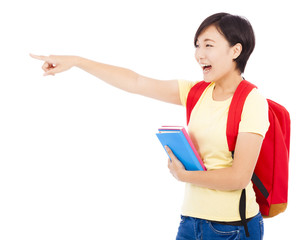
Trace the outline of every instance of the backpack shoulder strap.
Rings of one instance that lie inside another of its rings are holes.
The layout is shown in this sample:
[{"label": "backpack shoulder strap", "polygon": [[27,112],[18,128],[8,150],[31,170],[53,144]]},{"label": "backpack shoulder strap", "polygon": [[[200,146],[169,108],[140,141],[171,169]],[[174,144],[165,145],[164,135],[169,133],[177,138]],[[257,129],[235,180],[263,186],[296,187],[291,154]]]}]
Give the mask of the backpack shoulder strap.
[{"label": "backpack shoulder strap", "polygon": [[211,83],[209,82],[201,81],[194,85],[190,90],[188,94],[186,106],[187,126],[189,124],[191,113],[193,109],[200,97],[204,91]]},{"label": "backpack shoulder strap", "polygon": [[[242,80],[238,86],[233,96],[229,109],[226,131],[228,146],[230,151],[234,154],[235,147],[239,128],[239,125],[241,120],[241,116],[246,98],[249,94],[256,86],[245,80]],[[239,208],[240,217],[245,230],[246,236],[249,237],[249,233],[247,224],[246,215],[246,191],[244,188],[241,193]]]},{"label": "backpack shoulder strap", "polygon": [[233,152],[235,148],[238,132],[239,128],[239,124],[241,120],[241,116],[244,104],[246,99],[248,95],[256,86],[249,82],[245,80],[242,80],[238,86],[233,96],[229,109],[226,132],[229,151]]}]

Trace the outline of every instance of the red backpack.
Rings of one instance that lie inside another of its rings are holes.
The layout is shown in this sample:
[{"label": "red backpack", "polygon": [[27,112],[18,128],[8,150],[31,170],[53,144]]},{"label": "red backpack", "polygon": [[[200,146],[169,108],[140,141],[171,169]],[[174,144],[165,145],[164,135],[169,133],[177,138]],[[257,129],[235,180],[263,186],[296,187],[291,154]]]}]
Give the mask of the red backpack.
[{"label": "red backpack", "polygon": [[[263,141],[261,149],[252,179],[253,183],[253,187],[256,194],[256,199],[260,207],[261,214],[265,217],[272,217],[284,211],[287,207],[288,189],[289,148],[290,144],[290,117],[288,111],[282,106],[271,100],[267,99],[269,107],[269,119],[270,125]],[[245,100],[248,95],[256,86],[243,79],[238,86],[233,96],[230,106],[228,115],[226,132],[229,151],[234,152],[242,112]],[[204,91],[210,85],[203,80],[192,87],[188,95],[187,102],[187,125],[189,122],[191,113],[198,100]],[[247,226],[245,214],[246,203],[245,188],[242,191],[239,210],[243,225]]]}]

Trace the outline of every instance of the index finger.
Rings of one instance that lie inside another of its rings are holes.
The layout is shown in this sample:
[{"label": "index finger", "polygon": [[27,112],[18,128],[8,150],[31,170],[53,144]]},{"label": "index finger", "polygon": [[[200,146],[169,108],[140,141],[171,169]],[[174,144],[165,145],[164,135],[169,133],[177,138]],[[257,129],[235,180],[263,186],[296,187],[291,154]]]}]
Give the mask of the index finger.
[{"label": "index finger", "polygon": [[49,58],[47,56],[39,55],[35,55],[30,53],[30,55],[32,58],[44,61],[48,61]]},{"label": "index finger", "polygon": [[164,146],[166,151],[167,151],[168,154],[171,159],[171,160],[176,157],[170,148],[166,145]]}]

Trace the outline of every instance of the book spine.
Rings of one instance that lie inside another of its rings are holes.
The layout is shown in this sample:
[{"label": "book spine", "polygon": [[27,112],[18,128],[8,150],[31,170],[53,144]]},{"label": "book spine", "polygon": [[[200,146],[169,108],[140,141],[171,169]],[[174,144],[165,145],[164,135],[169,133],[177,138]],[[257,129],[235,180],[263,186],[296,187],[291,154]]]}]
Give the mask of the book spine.
[{"label": "book spine", "polygon": [[187,140],[193,151],[198,160],[202,167],[205,172],[207,170],[202,160],[195,147],[190,137],[189,136],[189,135],[185,129],[184,127],[183,129],[181,129],[182,132]]},{"label": "book spine", "polygon": [[182,131],[180,131],[179,134],[180,137],[184,143],[183,148],[184,146],[184,151],[188,157],[186,160],[188,159],[189,160],[185,163],[190,165],[184,166],[187,168],[185,169],[194,170],[192,171],[198,170],[198,171],[202,170],[202,168],[200,164],[198,162],[197,158],[194,153],[194,152],[191,147]]}]

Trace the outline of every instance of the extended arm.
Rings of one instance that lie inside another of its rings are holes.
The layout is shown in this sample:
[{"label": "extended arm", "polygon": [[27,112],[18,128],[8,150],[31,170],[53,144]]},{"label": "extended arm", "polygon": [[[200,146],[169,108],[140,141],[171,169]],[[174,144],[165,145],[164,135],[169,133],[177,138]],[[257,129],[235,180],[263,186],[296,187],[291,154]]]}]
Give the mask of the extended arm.
[{"label": "extended arm", "polygon": [[31,54],[31,57],[36,59],[45,61],[42,67],[45,72],[45,75],[53,75],[67,70],[75,66],[99,78],[109,84],[128,92],[141,95],[174,104],[181,104],[179,94],[178,84],[177,80],[170,80],[166,81],[149,78],[138,74],[131,70],[124,68],[101,63],[80,57],[76,56],[39,56]]},{"label": "extended arm", "polygon": [[172,156],[171,163],[169,160],[169,167],[172,174],[179,180],[185,182],[191,183],[199,186],[217,190],[225,190],[223,191],[243,189],[247,186],[251,179],[258,158],[262,143],[263,137],[260,135],[252,133],[239,133],[238,135],[235,152],[233,163],[232,167],[215,170],[207,171],[186,171],[178,159],[174,156],[170,150],[169,151],[170,156]]}]

